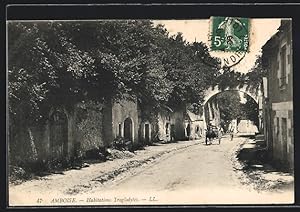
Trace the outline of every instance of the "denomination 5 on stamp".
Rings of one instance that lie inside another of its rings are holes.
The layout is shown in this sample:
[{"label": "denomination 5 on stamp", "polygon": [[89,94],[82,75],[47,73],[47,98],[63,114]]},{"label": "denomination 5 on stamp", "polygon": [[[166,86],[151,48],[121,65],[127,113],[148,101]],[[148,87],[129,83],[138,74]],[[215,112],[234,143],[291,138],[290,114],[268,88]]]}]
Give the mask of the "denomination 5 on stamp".
[{"label": "denomination 5 on stamp", "polygon": [[247,52],[249,45],[249,18],[223,17],[211,17],[211,50],[215,51],[238,52]]}]

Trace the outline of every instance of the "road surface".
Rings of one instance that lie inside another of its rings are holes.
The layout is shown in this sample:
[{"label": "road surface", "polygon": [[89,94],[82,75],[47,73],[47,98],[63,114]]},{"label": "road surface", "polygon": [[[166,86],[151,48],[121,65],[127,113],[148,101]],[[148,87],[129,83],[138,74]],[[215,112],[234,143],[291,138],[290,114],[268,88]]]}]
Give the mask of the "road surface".
[{"label": "road surface", "polygon": [[236,151],[239,150],[240,145],[244,143],[246,138],[235,138],[231,142],[229,138],[223,138],[220,146],[216,142],[211,145],[205,145],[202,141],[181,150],[171,152],[162,156],[157,160],[151,163],[144,164],[129,171],[123,173],[114,179],[103,184],[99,183],[96,178],[89,182],[85,182],[81,185],[76,187],[77,192],[60,195],[52,196],[47,199],[43,196],[43,204],[54,204],[107,205],[116,204],[120,205],[125,204],[227,204],[254,204],[287,203],[293,202],[293,193],[282,194],[263,192],[258,193],[249,185],[241,184],[241,178],[245,177],[242,171],[239,170],[239,163],[236,158]]}]

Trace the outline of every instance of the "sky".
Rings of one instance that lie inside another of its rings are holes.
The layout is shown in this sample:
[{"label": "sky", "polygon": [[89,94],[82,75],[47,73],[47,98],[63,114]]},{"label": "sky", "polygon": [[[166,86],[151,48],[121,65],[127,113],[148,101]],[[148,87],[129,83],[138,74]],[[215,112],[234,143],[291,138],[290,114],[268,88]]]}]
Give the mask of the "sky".
[{"label": "sky", "polygon": [[[263,45],[269,40],[271,36],[275,34],[280,24],[280,19],[270,19],[262,18],[258,19],[257,18],[253,19],[250,19],[250,40],[249,51],[240,63],[234,66],[234,70],[239,72],[246,73],[254,66],[257,55],[261,54],[260,50]],[[171,36],[179,32],[183,33],[183,36],[188,42],[201,41],[205,43],[209,46],[208,38],[209,38],[210,27],[210,23],[209,19],[201,19],[197,20],[153,20],[154,24],[163,24],[168,31]]]}]

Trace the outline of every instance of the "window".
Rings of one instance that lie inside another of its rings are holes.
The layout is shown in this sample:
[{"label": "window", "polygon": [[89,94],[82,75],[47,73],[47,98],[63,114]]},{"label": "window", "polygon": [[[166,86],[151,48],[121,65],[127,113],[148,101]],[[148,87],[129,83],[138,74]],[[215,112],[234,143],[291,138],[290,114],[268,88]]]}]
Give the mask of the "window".
[{"label": "window", "polygon": [[286,45],[285,45],[281,48],[280,55],[280,65],[281,63],[280,68],[280,85],[279,83],[280,87],[281,87],[285,85],[286,85],[286,63],[287,65],[286,56]]}]

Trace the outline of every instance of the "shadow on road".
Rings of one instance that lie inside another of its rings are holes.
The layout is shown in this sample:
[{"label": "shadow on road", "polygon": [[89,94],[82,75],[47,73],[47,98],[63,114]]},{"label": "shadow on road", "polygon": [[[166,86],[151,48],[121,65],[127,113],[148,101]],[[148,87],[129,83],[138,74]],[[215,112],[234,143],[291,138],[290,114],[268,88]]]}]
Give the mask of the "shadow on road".
[{"label": "shadow on road", "polygon": [[292,190],[294,187],[294,178],[293,173],[287,171],[287,170],[276,168],[272,166],[270,161],[267,156],[266,146],[264,140],[260,139],[259,140],[257,136],[256,139],[251,139],[249,138],[245,144],[243,144],[237,156],[238,160],[243,164],[241,170],[245,173],[248,179],[242,179],[243,183],[248,184],[252,184],[256,190],[261,191],[271,191],[282,192],[286,190]]}]

